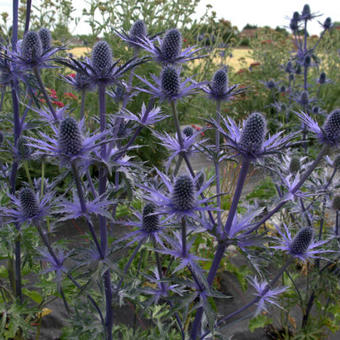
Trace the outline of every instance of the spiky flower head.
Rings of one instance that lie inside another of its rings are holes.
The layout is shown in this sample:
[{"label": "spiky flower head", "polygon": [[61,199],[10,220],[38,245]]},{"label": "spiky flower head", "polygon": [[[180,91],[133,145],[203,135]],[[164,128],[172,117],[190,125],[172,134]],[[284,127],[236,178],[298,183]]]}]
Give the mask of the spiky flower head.
[{"label": "spiky flower head", "polygon": [[36,196],[32,189],[28,188],[22,188],[19,193],[19,199],[22,212],[25,218],[32,218],[38,215],[39,211],[39,207]]},{"label": "spiky flower head", "polygon": [[19,159],[24,160],[26,160],[30,158],[31,156],[31,149],[27,144],[27,140],[24,138],[26,137],[20,136],[17,142],[17,152]]},{"label": "spiky flower head", "polygon": [[161,53],[163,58],[169,62],[171,63],[175,61],[176,58],[180,55],[182,47],[182,36],[180,32],[176,29],[172,29],[168,31],[167,31],[160,47]]},{"label": "spiky flower head", "polygon": [[304,65],[305,67],[309,67],[311,64],[311,58],[308,54],[304,59]]},{"label": "spiky flower head", "polygon": [[300,96],[299,101],[300,104],[304,106],[308,105],[309,103],[309,96],[308,91],[303,91]]},{"label": "spiky flower head", "polygon": [[59,148],[61,153],[66,156],[71,157],[77,155],[81,151],[82,147],[82,138],[77,122],[73,118],[69,117],[63,120],[60,125],[59,134]]},{"label": "spiky flower head", "polygon": [[192,136],[193,136],[194,132],[192,127],[188,126],[183,129],[183,134],[188,138]]},{"label": "spiky flower head", "polygon": [[174,189],[172,195],[172,202],[175,209],[180,211],[184,211],[189,210],[193,208],[195,204],[194,191],[194,185],[192,180],[191,177],[187,176],[188,175],[184,175],[178,177],[175,182]]},{"label": "spiky flower head", "polygon": [[82,73],[78,72],[77,72],[75,76],[74,81],[73,83],[75,88],[79,91],[91,91],[94,87],[94,85],[90,78],[86,75]]},{"label": "spiky flower head", "polygon": [[147,29],[145,24],[143,20],[137,20],[133,25],[129,33],[130,33],[130,37],[134,40],[138,41],[139,38],[142,38],[146,36],[147,34]]},{"label": "spiky flower head", "polygon": [[289,167],[289,171],[294,174],[295,173],[297,173],[301,168],[301,163],[299,158],[297,157],[293,157],[290,162]]},{"label": "spiky flower head", "polygon": [[291,61],[288,61],[285,68],[285,72],[290,73],[294,72],[293,71],[293,65]]},{"label": "spiky flower head", "polygon": [[307,4],[305,4],[302,11],[302,15],[301,16],[305,19],[310,19],[311,17],[311,13],[310,6]]},{"label": "spiky flower head", "polygon": [[274,80],[270,79],[267,83],[267,88],[270,89],[274,89],[276,88],[276,84]]},{"label": "spiky flower head", "polygon": [[255,112],[250,115],[246,121],[242,132],[239,145],[240,144],[241,148],[248,152],[253,153],[258,153],[261,149],[263,144],[266,131],[266,123],[265,119],[262,114]]},{"label": "spiky flower head", "polygon": [[147,232],[153,232],[158,230],[159,228],[159,217],[156,213],[154,215],[156,207],[153,203],[149,203],[147,204],[146,204],[143,210],[142,221],[142,229]]},{"label": "spiky flower head", "polygon": [[286,92],[286,88],[283,84],[280,88],[280,92],[282,93]]},{"label": "spiky flower head", "polygon": [[38,33],[41,41],[43,51],[47,51],[51,46],[51,34],[49,30],[45,28],[41,28]]},{"label": "spiky flower head", "polygon": [[336,144],[340,142],[340,109],[336,109],[330,113],[327,118],[324,124],[323,129],[323,133],[325,138],[330,142]]},{"label": "spiky flower head", "polygon": [[318,106],[313,106],[312,108],[312,112],[315,114],[319,114],[320,112],[320,107]]},{"label": "spiky flower head", "polygon": [[293,15],[292,19],[295,20],[299,20],[300,19],[300,15],[296,10],[293,14]]},{"label": "spiky flower head", "polygon": [[29,31],[24,35],[23,40],[21,46],[21,57],[27,61],[32,62],[36,61],[41,55],[43,51],[42,46],[42,44],[38,34],[37,33],[33,31]]},{"label": "spiky flower head", "polygon": [[180,86],[180,82],[179,75],[176,69],[170,66],[168,66],[163,69],[161,76],[161,86],[162,90],[167,97],[172,98],[170,97],[175,97],[179,92]]},{"label": "spiky flower head", "polygon": [[331,28],[332,22],[330,17],[327,17],[324,22],[323,27],[326,31],[327,30]]},{"label": "spiky flower head", "polygon": [[212,80],[211,88],[214,93],[217,96],[223,96],[226,91],[228,87],[228,75],[225,68],[222,68],[215,73]]},{"label": "spiky flower head", "polygon": [[319,82],[318,80],[319,84],[324,84],[326,81],[326,74],[325,72],[321,72],[320,76],[319,77]]},{"label": "spiky flower head", "polygon": [[314,232],[312,228],[310,227],[305,227],[301,229],[300,229],[293,239],[290,245],[290,253],[293,255],[303,255],[308,249],[312,241]]},{"label": "spiky flower head", "polygon": [[109,69],[112,65],[112,50],[108,43],[107,42],[102,40],[96,43],[93,48],[91,62],[92,60],[92,67],[98,72],[102,72]]}]

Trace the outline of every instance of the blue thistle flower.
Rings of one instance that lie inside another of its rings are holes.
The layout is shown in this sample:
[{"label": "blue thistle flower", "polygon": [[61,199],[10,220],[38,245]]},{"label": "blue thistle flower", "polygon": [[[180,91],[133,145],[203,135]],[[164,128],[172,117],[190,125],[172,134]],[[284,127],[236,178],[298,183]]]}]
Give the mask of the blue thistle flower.
[{"label": "blue thistle flower", "polygon": [[38,62],[40,55],[41,57],[43,51],[42,46],[42,44],[38,34],[37,33],[33,31],[28,31],[24,36],[21,46],[21,55],[24,60],[32,64],[34,64]]},{"label": "blue thistle flower", "polygon": [[99,73],[104,73],[111,68],[112,64],[112,50],[108,43],[105,41],[98,41],[94,46],[92,51],[91,64],[95,71]]},{"label": "blue thistle flower", "polygon": [[314,232],[312,228],[310,227],[304,227],[296,234],[294,238],[290,244],[289,250],[292,255],[303,255],[308,249],[312,241]]},{"label": "blue thistle flower", "polygon": [[194,131],[192,127],[188,126],[183,129],[183,134],[188,138],[192,137],[194,133]]},{"label": "blue thistle flower", "polygon": [[296,101],[299,103],[303,106],[307,106],[309,103],[309,96],[308,91],[303,91],[300,96],[298,100]]},{"label": "blue thistle flower", "polygon": [[168,31],[167,31],[163,40],[162,41],[160,48],[162,59],[167,61],[169,63],[174,63],[179,56],[181,52],[182,46],[182,36],[180,32],[176,29],[172,29]]},{"label": "blue thistle flower", "polygon": [[90,75],[81,72],[77,72],[74,78],[70,75],[64,76],[61,77],[68,83],[77,91],[81,92],[86,91],[90,91],[94,90],[95,86],[95,85],[89,76]]},{"label": "blue thistle flower", "polygon": [[244,89],[238,89],[238,85],[234,85],[229,87],[228,81],[228,77],[227,68],[223,67],[215,73],[212,80],[208,86],[202,88],[204,92],[208,94],[210,99],[218,101],[229,101],[232,97],[242,93],[246,90]]},{"label": "blue thistle flower", "polygon": [[142,20],[137,20],[133,25],[131,28],[129,33],[132,40],[137,41],[139,40],[137,39],[141,39],[147,36],[147,29],[144,21]]},{"label": "blue thistle flower", "polygon": [[332,26],[332,22],[330,17],[327,17],[324,22],[322,26],[323,26],[324,30],[329,30]]},{"label": "blue thistle flower", "polygon": [[311,58],[308,54],[306,57],[305,55],[304,61],[304,65],[305,67],[309,67],[311,64]]},{"label": "blue thistle flower", "polygon": [[188,176],[184,175],[182,176],[181,176],[176,179],[172,195],[172,200],[174,208],[179,211],[185,211],[189,210],[193,208],[195,204],[194,193],[194,185],[192,179]]},{"label": "blue thistle flower", "polygon": [[271,248],[284,250],[292,256],[297,258],[303,261],[307,261],[309,259],[322,258],[320,254],[332,252],[331,250],[319,249],[314,249],[325,244],[331,240],[329,239],[315,242],[313,238],[314,233],[312,227],[305,227],[299,230],[295,237],[293,238],[287,226],[284,223],[285,232],[282,232],[275,224],[275,227],[281,237],[277,238],[277,239],[281,245],[277,246],[274,246]]},{"label": "blue thistle flower", "polygon": [[332,111],[328,116],[323,127],[324,135],[325,138],[332,143],[337,144],[340,140],[340,109],[335,109],[337,110]]},{"label": "blue thistle flower", "polygon": [[263,145],[266,132],[266,122],[262,114],[254,112],[256,113],[252,113],[246,121],[242,132],[239,145],[247,152],[256,154],[260,151]]},{"label": "blue thistle flower", "polygon": [[43,51],[46,51],[50,49],[51,47],[51,40],[52,40],[50,31],[49,30],[45,28],[41,28],[38,33],[41,41]]},{"label": "blue thistle flower", "polygon": [[142,225],[142,229],[147,232],[150,233],[157,231],[159,228],[159,216],[155,213],[156,209],[155,205],[153,203],[150,203],[146,204],[143,210]]},{"label": "blue thistle flower", "polygon": [[326,81],[326,73],[324,72],[322,72],[319,77],[319,82],[318,80],[319,84],[324,84]]},{"label": "blue thistle flower", "polygon": [[59,144],[60,152],[67,157],[72,157],[80,153],[82,146],[82,139],[77,122],[72,118],[70,117],[63,120],[60,125],[59,136]]},{"label": "blue thistle flower", "polygon": [[[139,90],[150,94],[162,100],[174,101],[182,97],[195,93],[202,85],[198,83],[195,83],[189,78],[182,82],[181,83],[179,71],[171,66],[165,66],[159,78],[152,75],[152,77],[156,84],[156,86],[144,79],[136,75],[141,81],[149,87],[149,89],[136,88]],[[190,81],[192,83],[187,86]]]},{"label": "blue thistle flower", "polygon": [[34,217],[38,215],[39,211],[39,207],[35,194],[32,189],[28,188],[22,188],[20,192],[19,193],[19,198],[22,211],[24,216],[29,219]]},{"label": "blue thistle flower", "polygon": [[285,68],[285,72],[290,74],[291,73],[293,72],[293,65],[291,61],[288,61]]}]

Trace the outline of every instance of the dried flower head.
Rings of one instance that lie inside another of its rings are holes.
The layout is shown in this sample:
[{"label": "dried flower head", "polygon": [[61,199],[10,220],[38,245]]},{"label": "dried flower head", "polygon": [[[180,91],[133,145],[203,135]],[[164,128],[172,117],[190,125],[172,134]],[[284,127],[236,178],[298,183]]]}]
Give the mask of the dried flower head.
[{"label": "dried flower head", "polygon": [[45,28],[41,28],[38,33],[41,41],[43,51],[49,50],[51,47],[51,34],[49,30]]},{"label": "dried flower head", "polygon": [[250,115],[246,121],[241,135],[240,142],[240,146],[246,151],[250,153],[258,153],[261,149],[263,144],[266,131],[266,123],[265,119],[262,114],[255,112]]},{"label": "dried flower head", "polygon": [[131,38],[136,41],[138,41],[138,39],[140,39],[146,36],[147,36],[147,29],[145,24],[143,20],[137,20],[133,25],[129,33]]}]

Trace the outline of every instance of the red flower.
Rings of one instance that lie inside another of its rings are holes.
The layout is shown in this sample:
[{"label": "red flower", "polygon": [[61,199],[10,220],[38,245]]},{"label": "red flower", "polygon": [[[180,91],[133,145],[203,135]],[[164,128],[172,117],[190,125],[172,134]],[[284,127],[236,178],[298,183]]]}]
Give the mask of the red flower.
[{"label": "red flower", "polygon": [[71,77],[74,78],[75,78],[76,74],[75,73],[71,73],[67,75]]},{"label": "red flower", "polygon": [[52,103],[56,105],[60,108],[64,107],[65,106],[62,102],[58,101],[52,101]]},{"label": "red flower", "polygon": [[68,92],[64,93],[64,96],[67,97],[72,98],[70,99],[78,100],[78,97],[72,93],[71,92]]},{"label": "red flower", "polygon": [[42,103],[46,103],[46,100],[44,98],[40,98],[39,101]]}]

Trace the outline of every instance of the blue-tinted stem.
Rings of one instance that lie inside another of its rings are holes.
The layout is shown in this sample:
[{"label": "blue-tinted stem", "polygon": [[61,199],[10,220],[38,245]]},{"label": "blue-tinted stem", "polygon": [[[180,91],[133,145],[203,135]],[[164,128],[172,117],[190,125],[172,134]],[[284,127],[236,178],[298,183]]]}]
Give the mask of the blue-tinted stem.
[{"label": "blue-tinted stem", "polygon": [[[281,276],[286,270],[293,261],[292,262],[292,258],[286,261],[286,262],[281,268],[279,272],[277,274],[265,288],[262,292],[261,296],[257,296],[250,302],[244,306],[237,310],[224,317],[220,320],[217,322],[216,326],[220,325],[224,322],[237,315],[241,313],[259,301],[260,301],[261,297],[265,295],[276,283],[280,278]],[[207,335],[211,333],[211,329],[201,336],[201,340],[205,338]]]},{"label": "blue-tinted stem", "polygon": [[39,69],[36,67],[34,67],[33,70],[39,85],[39,87],[49,108],[49,109],[53,116],[55,121],[57,122],[58,120],[56,113],[52,105],[49,97],[46,91],[45,87],[41,78]]},{"label": "blue-tinted stem", "polygon": [[19,0],[13,0],[13,16],[12,35],[12,47],[13,51],[16,51],[16,46],[18,38],[18,12]]},{"label": "blue-tinted stem", "polygon": [[182,224],[181,222],[182,226],[181,230],[182,232],[182,256],[185,258],[187,256],[186,241],[186,224],[185,217],[182,217]]},{"label": "blue-tinted stem", "polygon": [[4,101],[5,91],[5,86],[1,86],[1,91],[0,106],[0,113],[2,110],[3,105]]},{"label": "blue-tinted stem", "polygon": [[26,15],[25,26],[24,33],[26,33],[29,29],[30,20],[31,10],[31,6],[32,2],[31,0],[27,0],[26,5]]},{"label": "blue-tinted stem", "polygon": [[[221,206],[221,199],[220,192],[221,194],[220,177],[220,164],[219,160],[220,144],[220,133],[218,129],[216,129],[215,144],[216,142],[216,157],[217,157],[214,161],[215,170],[216,182],[216,192],[217,208],[219,209],[217,212],[217,229],[220,234],[222,234],[222,227],[221,210],[220,212]],[[217,101],[216,108],[216,120],[219,127],[220,124],[220,117],[221,105],[221,101]]]},{"label": "blue-tinted stem", "polygon": [[[106,333],[106,340],[112,340],[113,317],[112,300],[112,287],[111,283],[110,270],[105,270],[107,271],[103,274],[105,295],[106,311],[105,323]],[[101,132],[106,130],[106,95],[105,85],[100,84],[98,88],[99,99],[100,121],[100,128]],[[105,259],[107,252],[107,232],[106,219],[104,216],[100,216],[99,218],[101,241],[101,247],[102,253]],[[106,188],[107,174],[105,169],[102,166],[99,171],[99,195],[105,194]],[[106,146],[104,143],[101,147],[101,155],[105,160],[106,156]]]},{"label": "blue-tinted stem", "polygon": [[[314,161],[301,177],[299,182],[291,189],[291,194],[295,194],[299,188],[303,185],[306,180],[310,175],[326,153],[328,152],[329,148],[327,145],[324,145],[319,153],[317,157]],[[281,209],[281,207],[285,205],[289,200],[284,200],[280,202],[279,202],[275,208],[274,208],[258,222],[257,221],[256,225],[246,232],[246,234],[249,234],[256,230],[272,216]]]},{"label": "blue-tinted stem", "polygon": [[[247,174],[249,169],[250,161],[246,159],[242,159],[242,165],[241,170],[239,174],[238,180],[232,203],[225,226],[224,230],[227,236],[228,235],[231,227],[232,222],[237,211],[237,206],[239,202]],[[211,286],[216,275],[219,266],[224,254],[226,247],[226,242],[221,242],[218,246],[216,252],[214,256],[213,262],[209,271],[207,281],[210,286]],[[199,331],[201,326],[201,321],[203,313],[203,309],[201,306],[197,311],[192,328],[191,335],[191,339],[196,340],[199,335]]]},{"label": "blue-tinted stem", "polygon": [[237,184],[235,192],[233,198],[230,210],[229,211],[227,220],[225,224],[224,231],[225,231],[227,235],[229,235],[230,229],[235,215],[237,211],[237,207],[241,196],[242,191],[249,168],[250,162],[251,161],[245,158],[242,161],[241,169],[239,175]]},{"label": "blue-tinted stem", "polygon": [[132,263],[133,260],[136,256],[140,248],[145,241],[145,238],[142,238],[139,242],[137,246],[134,250],[127,263],[124,268],[123,272],[124,274],[118,284],[116,289],[117,291],[118,292],[120,288],[121,287],[124,280],[124,276],[125,276]]},{"label": "blue-tinted stem", "polygon": [[[79,200],[81,207],[82,213],[88,215],[85,198],[81,184],[81,183],[78,170],[75,162],[72,162],[71,167],[72,165],[72,170],[74,175],[74,179],[76,184],[77,192]],[[98,241],[94,228],[91,221],[88,216],[86,218],[89,229],[92,237],[95,243],[96,247],[101,259],[104,259],[104,253],[103,253]]]}]

